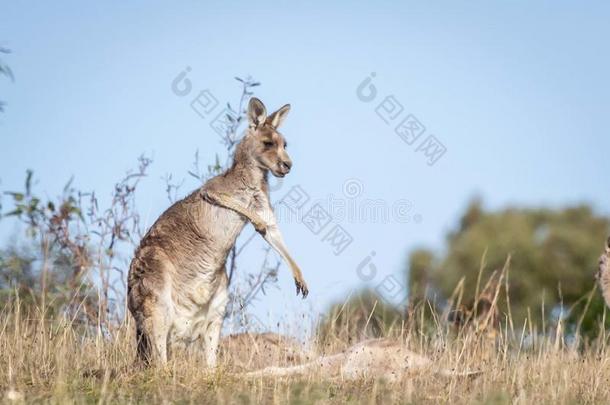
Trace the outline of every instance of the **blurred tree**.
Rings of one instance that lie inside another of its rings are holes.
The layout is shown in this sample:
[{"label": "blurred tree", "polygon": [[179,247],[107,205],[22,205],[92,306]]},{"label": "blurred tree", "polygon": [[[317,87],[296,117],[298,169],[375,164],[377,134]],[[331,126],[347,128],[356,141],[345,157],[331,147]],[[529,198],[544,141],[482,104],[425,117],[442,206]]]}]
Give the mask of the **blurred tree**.
[{"label": "blurred tree", "polygon": [[433,265],[434,253],[427,249],[416,249],[409,254],[408,264],[409,268],[408,289],[409,298],[410,302],[418,302],[424,299],[426,295],[426,290],[430,282],[429,278],[430,271]]},{"label": "blurred tree", "polygon": [[[494,212],[485,211],[480,199],[473,199],[460,219],[458,228],[448,235],[446,253],[434,260],[427,251],[416,250],[409,256],[409,284],[415,293],[419,290],[422,280],[427,280],[446,297],[450,295],[461,278],[465,277],[465,301],[474,297],[481,259],[485,251],[486,272],[501,269],[508,255],[512,256],[509,275],[511,310],[516,325],[521,325],[529,307],[534,320],[540,320],[543,298],[548,315],[563,302],[564,314],[573,327],[581,315],[588,294],[594,286],[594,277],[597,260],[610,229],[610,219],[595,214],[590,206],[582,205],[560,209],[534,208],[509,208]],[[604,307],[597,293],[590,304],[582,325],[583,330],[593,331]],[[505,303],[501,303],[501,309],[505,309]]]}]

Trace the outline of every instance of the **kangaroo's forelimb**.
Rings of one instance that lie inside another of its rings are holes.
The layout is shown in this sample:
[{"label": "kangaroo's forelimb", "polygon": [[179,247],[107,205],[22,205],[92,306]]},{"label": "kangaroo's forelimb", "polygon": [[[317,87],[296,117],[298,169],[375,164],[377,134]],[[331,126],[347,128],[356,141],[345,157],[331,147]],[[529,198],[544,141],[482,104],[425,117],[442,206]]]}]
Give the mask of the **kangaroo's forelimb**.
[{"label": "kangaroo's forelimb", "polygon": [[216,205],[221,206],[234,211],[247,218],[253,225],[255,229],[267,242],[284,260],[289,265],[295,281],[297,295],[301,294],[304,299],[307,296],[309,291],[300,269],[288,252],[287,248],[284,243],[282,236],[276,224],[269,225],[262,217],[255,212],[249,209],[228,194],[209,190],[204,190],[201,195],[205,200]]},{"label": "kangaroo's forelimb", "polygon": [[230,209],[240,214],[248,219],[253,225],[256,231],[262,235],[266,234],[266,222],[255,212],[248,209],[229,195],[224,193],[215,192],[208,190],[202,191],[202,197],[207,201],[216,205]]},{"label": "kangaroo's forelimb", "polygon": [[277,225],[274,224],[269,226],[264,234],[262,234],[263,238],[277,251],[288,264],[291,269],[295,282],[297,295],[301,294],[303,298],[307,297],[309,291],[299,267],[289,254]]}]

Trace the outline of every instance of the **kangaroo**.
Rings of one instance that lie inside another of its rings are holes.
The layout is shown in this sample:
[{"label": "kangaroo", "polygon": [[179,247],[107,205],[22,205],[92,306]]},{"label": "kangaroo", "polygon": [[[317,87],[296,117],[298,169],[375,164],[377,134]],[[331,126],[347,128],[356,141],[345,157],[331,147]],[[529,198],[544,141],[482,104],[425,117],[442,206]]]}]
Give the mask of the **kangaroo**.
[{"label": "kangaroo", "polygon": [[396,382],[417,373],[423,373],[427,372],[447,377],[461,377],[476,376],[482,373],[481,371],[456,371],[436,367],[432,360],[407,349],[403,343],[388,338],[366,340],[353,346],[338,354],[323,356],[304,364],[288,367],[280,367],[272,366],[243,374],[247,378],[276,377],[286,377],[303,375],[309,373],[328,379],[341,377],[347,380],[370,379],[382,378],[389,382]]},{"label": "kangaroo", "polygon": [[293,163],[286,151],[286,141],[278,129],[291,108],[288,104],[268,116],[264,105],[259,99],[250,98],[247,114],[249,126],[234,153],[232,165],[226,172],[210,179],[204,185],[170,207],[162,214],[143,237],[131,263],[128,278],[128,307],[136,322],[137,358],[147,365],[154,359],[166,363],[173,347],[187,347],[203,354],[208,367],[216,367],[220,333],[228,299],[228,280],[225,265],[229,253],[241,231],[249,220],[268,243],[290,266],[295,280],[297,295],[307,296],[308,289],[300,270],[286,248],[270,203],[268,184],[268,172],[279,178],[289,173]]},{"label": "kangaroo", "polygon": [[500,314],[497,302],[501,284],[504,277],[503,272],[494,271],[487,282],[483,290],[473,302],[469,306],[462,305],[448,314],[448,320],[459,329],[466,327],[472,327],[477,333],[486,335],[488,337],[495,338],[500,326]]},{"label": "kangaroo", "polygon": [[264,333],[246,333],[234,334],[222,337],[219,346],[219,364],[222,364],[225,370],[232,372],[240,372],[260,369],[271,364],[277,366],[290,366],[303,363],[310,360],[314,357],[313,353],[306,350],[298,341],[291,337],[269,332]]}]

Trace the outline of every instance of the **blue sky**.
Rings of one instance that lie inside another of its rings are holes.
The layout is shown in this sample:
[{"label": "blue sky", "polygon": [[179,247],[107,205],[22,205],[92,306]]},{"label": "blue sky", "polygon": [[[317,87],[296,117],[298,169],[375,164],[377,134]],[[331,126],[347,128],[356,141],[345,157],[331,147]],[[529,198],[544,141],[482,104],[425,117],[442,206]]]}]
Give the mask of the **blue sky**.
[{"label": "blue sky", "polygon": [[[304,272],[312,293],[307,301],[296,299],[289,271],[283,265],[278,289],[256,303],[258,316],[276,320],[293,311],[318,311],[361,284],[355,268],[372,252],[378,273],[370,284],[376,286],[391,274],[402,282],[407,251],[419,246],[442,248],[445,235],[473,195],[481,195],[489,209],[513,204],[562,206],[588,201],[601,213],[609,214],[610,196],[608,185],[610,139],[605,121],[610,111],[610,7],[608,3],[540,2],[323,2],[311,4],[257,2],[184,2],[180,3],[124,2],[85,3],[75,2],[4,3],[0,17],[0,43],[14,51],[4,59],[15,73],[15,83],[0,79],[0,99],[7,102],[6,112],[0,116],[0,189],[20,188],[27,168],[35,169],[40,190],[55,196],[73,174],[76,186],[109,195],[113,185],[143,152],[153,157],[155,162],[138,198],[138,206],[150,225],[168,204],[161,177],[168,173],[185,180],[182,195],[198,185],[186,174],[197,148],[205,164],[223,149],[207,120],[194,113],[189,104],[200,90],[208,89],[221,103],[238,100],[239,88],[233,77],[250,75],[262,83],[255,94],[272,110],[288,102],[293,105],[283,129],[295,167],[273,197],[276,201],[298,184],[313,200],[343,197],[346,180],[359,186],[357,200],[375,200],[390,207],[398,201],[410,201],[409,215],[418,215],[420,222],[336,220],[354,239],[341,255],[335,257],[331,246],[298,221],[286,221],[281,225],[287,243]],[[385,96],[393,96],[404,108],[398,120],[411,113],[427,128],[421,140],[432,134],[446,147],[446,153],[431,167],[417,145],[408,145],[392,131],[397,121],[387,125],[375,112]],[[193,93],[181,98],[171,92],[171,81],[189,65]],[[355,89],[372,71],[378,95],[370,104],[360,101]],[[257,267],[263,256],[258,239],[245,252],[243,269]],[[12,225],[0,224],[0,234],[5,239],[15,232]]]}]

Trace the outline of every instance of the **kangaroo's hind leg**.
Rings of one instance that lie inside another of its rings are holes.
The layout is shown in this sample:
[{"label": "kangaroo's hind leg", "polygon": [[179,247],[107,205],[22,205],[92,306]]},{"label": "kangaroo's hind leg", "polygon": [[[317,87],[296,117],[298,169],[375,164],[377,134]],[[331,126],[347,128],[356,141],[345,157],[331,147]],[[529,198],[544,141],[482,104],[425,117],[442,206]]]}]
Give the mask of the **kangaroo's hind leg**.
[{"label": "kangaroo's hind leg", "polygon": [[208,368],[215,368],[217,365],[217,358],[220,335],[228,301],[228,278],[224,270],[219,275],[219,282],[215,293],[212,297],[208,310],[206,322],[207,326],[202,336],[203,340],[206,361]]},{"label": "kangaroo's hind leg", "polygon": [[151,340],[148,335],[145,331],[143,325],[136,325],[136,333],[137,361],[139,365],[149,365],[152,359],[152,344]]},{"label": "kangaroo's hind leg", "polygon": [[138,361],[144,365],[148,366],[154,363],[166,364],[168,359],[168,350],[167,343],[170,326],[169,321],[170,317],[165,306],[160,304],[154,300],[146,300],[141,307],[132,312],[136,322],[136,333],[137,355]]},{"label": "kangaroo's hind leg", "polygon": [[171,325],[171,312],[172,304],[162,260],[157,259],[156,255],[150,254],[143,260],[137,258],[132,262],[128,282],[128,305],[136,323],[137,353],[138,359],[148,366],[152,361],[157,361],[163,364],[168,361],[167,346],[168,336]]},{"label": "kangaroo's hind leg", "polygon": [[156,305],[151,311],[151,315],[144,320],[143,325],[143,330],[148,342],[148,358],[156,361],[161,364],[166,364],[168,360],[168,346],[167,346],[169,330],[170,330],[169,315],[166,308],[162,305]]}]

